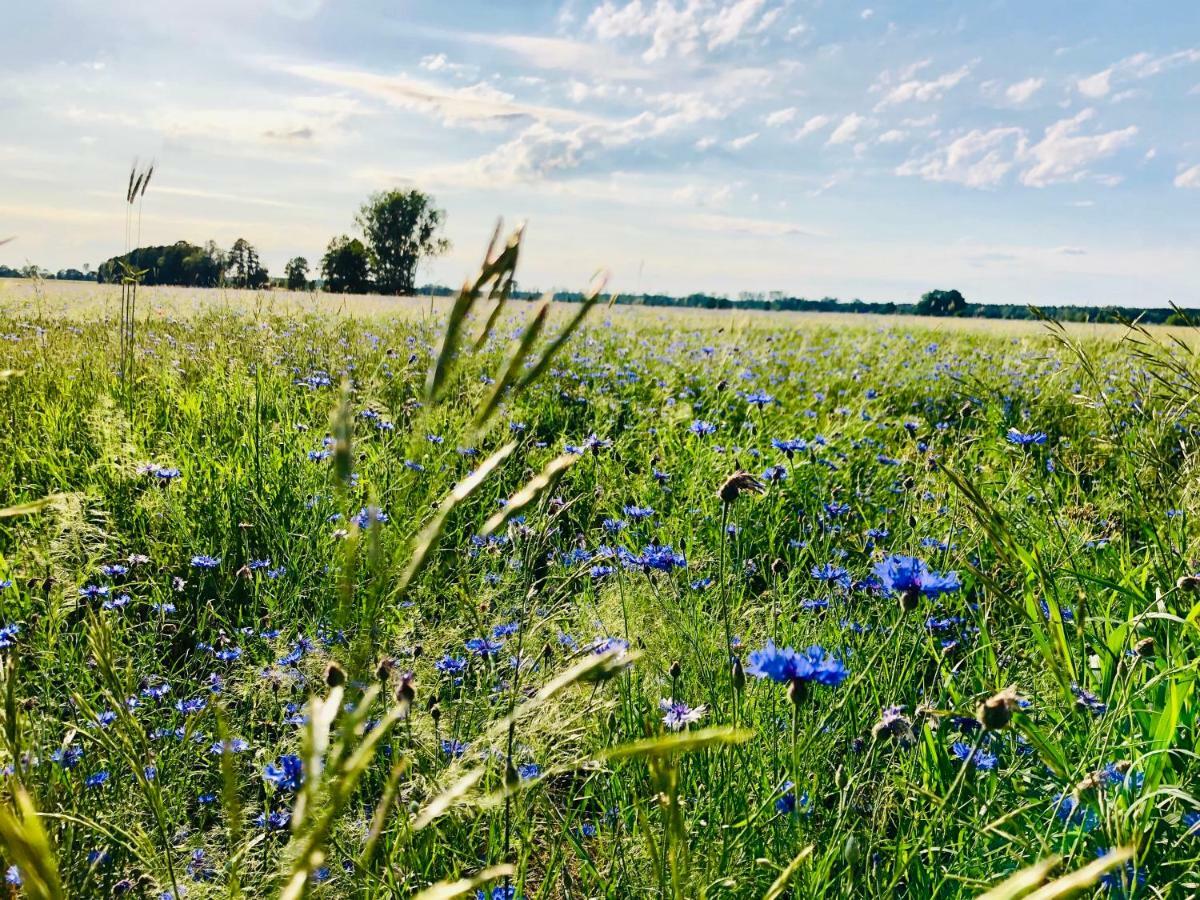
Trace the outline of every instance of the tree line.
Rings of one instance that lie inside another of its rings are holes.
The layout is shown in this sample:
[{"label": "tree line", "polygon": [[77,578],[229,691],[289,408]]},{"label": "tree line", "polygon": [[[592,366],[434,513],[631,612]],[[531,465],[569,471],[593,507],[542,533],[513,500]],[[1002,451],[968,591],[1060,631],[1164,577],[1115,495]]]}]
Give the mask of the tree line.
[{"label": "tree line", "polygon": [[[415,280],[421,260],[444,253],[451,245],[441,234],[446,215],[430,195],[418,190],[375,192],[363,203],[354,219],[358,234],[340,234],[330,240],[319,263],[319,280],[310,280],[310,265],[306,257],[296,256],[285,264],[283,278],[271,278],[254,245],[240,238],[226,251],[210,241],[198,246],[182,240],[168,246],[142,247],[102,262],[95,271],[67,269],[53,275],[33,265],[15,269],[0,265],[0,277],[35,277],[115,283],[134,275],[144,284],[204,287],[231,286],[252,289],[280,286],[293,290],[321,289],[335,293],[373,293],[409,296],[418,290]],[[942,316],[1016,320],[1046,316],[1063,321],[1108,322],[1137,319],[1149,323],[1181,324],[1200,320],[1200,310],[1076,305],[1031,307],[1027,304],[971,304],[957,289],[928,291],[915,303],[772,296],[765,299],[737,299],[700,293],[680,297],[655,294],[618,296],[618,304],[657,307]],[[429,284],[418,288],[423,293],[448,296],[456,292],[451,287]],[[556,292],[554,299],[578,303],[584,295],[574,292]],[[515,299],[537,299],[542,292],[513,290]]]},{"label": "tree line", "polygon": [[182,241],[166,246],[142,247],[102,262],[95,272],[100,283],[116,283],[133,276],[143,284],[201,287],[228,286],[253,289],[281,286],[295,291],[320,287],[329,292],[402,295],[413,294],[418,267],[423,258],[446,252],[450,243],[439,234],[446,216],[435,204],[432,197],[418,190],[394,190],[372,194],[361,207],[355,221],[361,236],[339,235],[331,239],[319,264],[320,282],[310,281],[310,265],[306,257],[296,256],[285,264],[283,278],[272,279],[255,246],[240,237],[229,250],[223,250],[210,240],[201,246]]}]

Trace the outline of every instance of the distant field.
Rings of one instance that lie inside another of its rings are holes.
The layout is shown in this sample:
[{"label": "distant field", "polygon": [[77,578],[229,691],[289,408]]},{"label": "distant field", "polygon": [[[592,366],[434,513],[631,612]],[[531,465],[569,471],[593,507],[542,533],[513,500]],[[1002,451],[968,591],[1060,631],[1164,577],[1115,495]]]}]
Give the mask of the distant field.
[{"label": "distant field", "polygon": [[[439,312],[449,308],[449,298],[411,297],[385,297],[378,295],[340,295],[280,290],[258,291],[151,286],[139,288],[139,317],[192,316],[224,310],[280,315],[327,314],[367,317],[427,314],[431,308]],[[1019,336],[1045,333],[1045,324],[1028,320],[993,320],[859,314],[703,310],[620,306],[613,309],[617,316],[637,316],[682,327],[732,327],[800,328],[813,326],[950,330]],[[0,312],[49,315],[76,318],[99,316],[117,317],[119,307],[119,288],[114,285],[52,281],[39,283],[18,279],[0,279]],[[1082,338],[1119,339],[1128,332],[1124,325],[1067,323],[1068,331]],[[1190,329],[1150,326],[1157,333],[1192,338]],[[572,304],[557,304],[570,309]]]}]

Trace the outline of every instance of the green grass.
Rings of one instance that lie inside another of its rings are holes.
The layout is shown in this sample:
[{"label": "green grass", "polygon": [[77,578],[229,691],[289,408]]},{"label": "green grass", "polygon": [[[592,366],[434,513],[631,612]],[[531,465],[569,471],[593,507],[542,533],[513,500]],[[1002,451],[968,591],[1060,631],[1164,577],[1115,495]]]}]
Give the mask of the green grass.
[{"label": "green grass", "polygon": [[[0,508],[51,499],[0,521],[0,625],[19,625],[5,656],[3,865],[19,864],[30,896],[159,896],[177,886],[188,898],[304,892],[327,897],[412,896],[432,883],[484,875],[524,897],[972,897],[1040,859],[1062,856],[1060,870],[1034,872],[1033,884],[1085,867],[1107,848],[1132,848],[1132,863],[1085,874],[1085,891],[1191,896],[1200,838],[1187,829],[1196,801],[1197,594],[1176,580],[1196,571],[1196,361],[1161,333],[1133,332],[1124,342],[1044,327],[999,335],[899,321],[663,314],[599,307],[532,384],[499,393],[495,416],[476,424],[505,371],[516,386],[577,306],[556,309],[527,357],[512,358],[531,306],[507,306],[477,351],[471,345],[490,310],[481,298],[436,397],[426,391],[450,305],[408,300],[397,315],[338,306],[328,297],[290,301],[168,294],[140,292],[133,388],[120,381],[117,312],[93,285],[83,305],[6,294],[0,410]],[[811,685],[795,705],[786,686],[752,676],[739,688],[725,648],[727,626],[742,662],[767,642],[836,653],[850,674],[840,686]],[[903,611],[897,597],[862,585],[884,556],[899,552],[960,575],[961,588]],[[1028,703],[1007,728],[985,735],[972,727],[979,703],[1011,684]],[[716,494],[728,475],[779,466],[787,476],[725,506]],[[597,550],[622,547],[635,556],[657,543],[684,555],[686,566],[658,572]],[[293,752],[305,760],[305,783],[296,793],[264,780],[264,767]],[[657,707],[667,696],[707,710],[700,722],[674,735]],[[483,523],[532,480],[519,514],[481,538]],[[910,741],[874,729],[889,706],[905,706]],[[561,463],[542,486],[535,476],[591,434],[602,443]],[[502,648],[484,658],[463,646],[500,626]],[[290,810],[297,833],[263,827],[257,816]],[[389,520],[360,530],[349,519],[374,504]],[[209,753],[221,735],[246,741],[243,753]],[[1016,445],[1007,429],[1047,433],[1045,444]],[[467,476],[512,441],[486,479]],[[434,667],[447,655],[467,661],[458,675]],[[805,439],[790,459],[770,441]],[[1094,695],[1097,713],[1079,705],[1073,685]],[[395,660],[378,692],[376,668],[382,656]],[[144,472],[147,462],[180,472],[168,480]],[[68,768],[51,755],[76,748],[83,754]],[[141,553],[126,575],[101,570]],[[761,409],[746,400],[758,388],[775,398]],[[201,553],[221,559],[212,570],[191,565]],[[196,697],[204,709],[187,715],[175,703]],[[413,695],[396,694],[411,669]]]}]

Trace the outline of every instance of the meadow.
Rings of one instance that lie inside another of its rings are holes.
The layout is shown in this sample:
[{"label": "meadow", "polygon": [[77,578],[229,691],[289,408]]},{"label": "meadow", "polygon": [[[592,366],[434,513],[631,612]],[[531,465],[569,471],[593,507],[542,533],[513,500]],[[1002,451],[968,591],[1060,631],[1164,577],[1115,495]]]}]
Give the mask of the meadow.
[{"label": "meadow", "polygon": [[130,335],[121,333],[118,287],[13,285],[0,292],[0,652],[3,658],[1,855],[14,896],[626,898],[1195,896],[1200,842],[1195,678],[1200,618],[1196,492],[1200,371],[1188,340],[1160,330],[939,324],[846,317],[664,313],[594,304],[542,307],[498,300],[513,260],[500,251],[457,303],[166,289],[143,292]]}]

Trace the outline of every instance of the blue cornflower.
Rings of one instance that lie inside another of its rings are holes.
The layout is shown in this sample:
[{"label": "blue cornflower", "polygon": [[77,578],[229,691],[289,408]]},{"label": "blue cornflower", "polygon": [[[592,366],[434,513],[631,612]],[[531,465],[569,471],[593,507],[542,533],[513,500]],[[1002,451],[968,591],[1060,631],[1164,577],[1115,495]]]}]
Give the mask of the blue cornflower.
[{"label": "blue cornflower", "polygon": [[962,741],[952,743],[951,753],[958,760],[965,763],[969,760],[975,768],[986,771],[995,769],[998,761],[996,756],[985,751],[980,747],[972,754],[972,746]]},{"label": "blue cornflower", "polygon": [[[1106,873],[1099,878],[1098,883],[1102,886],[1111,894],[1119,897],[1134,896],[1139,894],[1138,889],[1145,884],[1147,877],[1145,869],[1136,867],[1132,861],[1127,861],[1124,865]],[[1102,857],[1108,854],[1112,850],[1102,849],[1097,849],[1097,856]]]},{"label": "blue cornflower", "polygon": [[204,570],[209,570],[217,568],[220,564],[220,558],[204,554],[198,554],[191,557],[191,563],[192,567]]},{"label": "blue cornflower", "polygon": [[874,573],[885,590],[900,595],[903,608],[907,610],[915,609],[921,595],[932,598],[959,590],[961,585],[957,572],[938,573],[931,570],[924,561],[910,556],[895,554],[887,557],[874,567]]},{"label": "blue cornflower", "polygon": [[1096,695],[1076,684],[1072,684],[1071,689],[1076,699],[1076,703],[1079,708],[1087,710],[1096,716],[1103,715],[1107,710],[1107,705],[1102,701]]},{"label": "blue cornflower", "polygon": [[467,662],[465,658],[457,658],[450,655],[446,655],[435,662],[434,666],[436,670],[449,674],[455,674],[461,672],[466,668]]},{"label": "blue cornflower", "polygon": [[304,781],[303,762],[300,757],[293,754],[286,754],[279,758],[278,765],[267,764],[264,770],[264,779],[272,784],[277,791],[296,791]]},{"label": "blue cornflower", "polygon": [[106,597],[110,592],[110,588],[105,585],[100,585],[90,584],[80,588],[78,593],[81,598],[88,599],[96,599]]},{"label": "blue cornflower", "polygon": [[776,398],[761,388],[742,395],[746,402],[761,409],[765,406],[774,403]]},{"label": "blue cornflower", "polygon": [[449,756],[455,758],[461,757],[469,747],[469,744],[453,739],[443,739],[441,742],[441,748],[444,753]]},{"label": "blue cornflower", "polygon": [[14,864],[8,867],[5,874],[5,879],[6,883],[15,887],[22,887],[23,881],[18,866]]},{"label": "blue cornflower", "polygon": [[696,707],[690,707],[686,703],[669,698],[659,700],[659,708],[663,715],[662,721],[667,728],[673,731],[681,731],[691,724],[699,722],[707,713],[707,707],[703,704]]},{"label": "blue cornflower", "polygon": [[1196,836],[1200,835],[1200,811],[1193,810],[1183,813],[1181,817],[1181,823],[1186,829],[1185,833],[1191,836]]},{"label": "blue cornflower", "polygon": [[789,780],[784,783],[781,788],[782,793],[775,801],[775,808],[780,814],[787,815],[793,814],[798,810],[805,814],[811,813],[811,801],[806,791],[797,797],[793,782]]},{"label": "blue cornflower", "polygon": [[109,772],[105,770],[101,770],[85,778],[85,785],[88,787],[98,787],[103,785],[109,780],[110,776]]},{"label": "blue cornflower", "polygon": [[779,450],[786,454],[789,458],[793,457],[795,453],[805,451],[808,447],[808,442],[802,439],[796,438],[794,439],[772,439],[771,444],[774,448]]},{"label": "blue cornflower", "polygon": [[1010,428],[1007,433],[1006,437],[1009,442],[1019,446],[1042,445],[1047,442],[1048,438],[1046,433],[1039,431],[1024,433],[1015,428]]},{"label": "blue cornflower", "polygon": [[844,588],[849,588],[851,581],[848,571],[831,563],[826,563],[818,566],[813,566],[811,570],[812,577],[820,581],[826,582],[832,585],[836,584]]},{"label": "blue cornflower", "polygon": [[1079,826],[1082,830],[1089,832],[1095,829],[1099,823],[1099,816],[1094,810],[1081,803],[1074,795],[1059,793],[1052,798],[1056,817],[1068,825]]},{"label": "blue cornflower", "polygon": [[501,642],[491,640],[487,638],[480,637],[469,639],[464,643],[467,650],[474,654],[487,658],[499,652],[504,647]]},{"label": "blue cornflower", "polygon": [[188,699],[182,699],[176,702],[175,706],[176,710],[185,715],[192,715],[203,711],[207,706],[207,700],[200,697]]},{"label": "blue cornflower", "polygon": [[213,743],[210,747],[208,751],[210,755],[220,755],[227,750],[232,754],[244,752],[250,748],[248,742],[240,738],[234,738],[224,742],[218,741]]},{"label": "blue cornflower", "polygon": [[647,519],[655,514],[655,510],[650,507],[641,507],[634,504],[632,505],[627,505],[623,507],[623,513],[635,522]]},{"label": "blue cornflower", "polygon": [[360,530],[365,530],[373,523],[384,524],[388,522],[389,518],[387,514],[375,506],[364,507],[356,514],[351,518]]},{"label": "blue cornflower", "polygon": [[829,686],[838,686],[848,677],[848,671],[842,662],[818,646],[813,646],[799,652],[790,647],[777,648],[772,640],[768,640],[764,648],[750,653],[746,668],[747,673],[760,678],[767,678],[778,683],[788,683],[796,681],[812,681]]},{"label": "blue cornflower", "polygon": [[669,572],[676,568],[686,567],[686,560],[683,554],[675,552],[669,545],[652,545],[645,547],[642,554],[630,560],[635,568],[641,568],[645,570],[654,570]]},{"label": "blue cornflower", "polygon": [[0,649],[7,649],[13,646],[20,632],[21,626],[16,623],[0,626]]},{"label": "blue cornflower", "polygon": [[717,430],[717,426],[704,420],[695,420],[689,427],[689,431],[695,435],[702,436],[711,435]]}]

